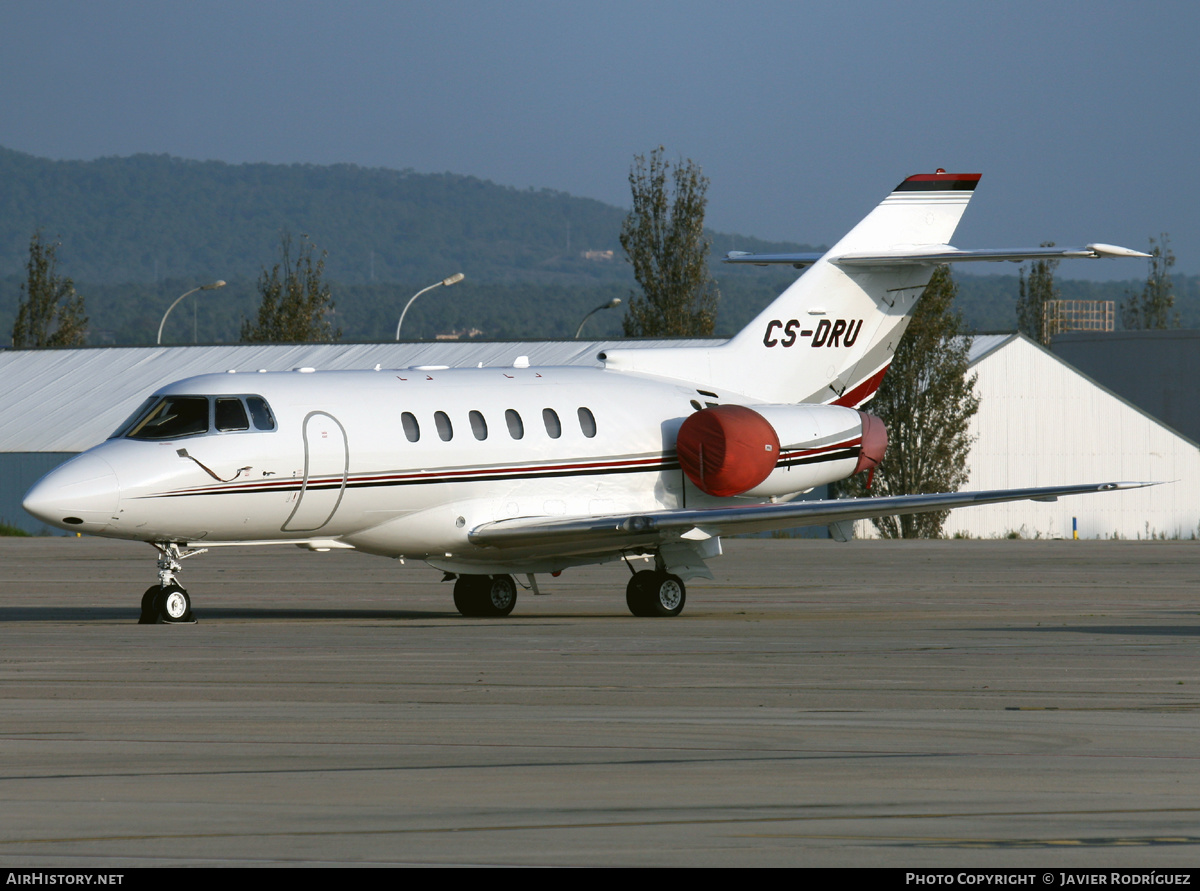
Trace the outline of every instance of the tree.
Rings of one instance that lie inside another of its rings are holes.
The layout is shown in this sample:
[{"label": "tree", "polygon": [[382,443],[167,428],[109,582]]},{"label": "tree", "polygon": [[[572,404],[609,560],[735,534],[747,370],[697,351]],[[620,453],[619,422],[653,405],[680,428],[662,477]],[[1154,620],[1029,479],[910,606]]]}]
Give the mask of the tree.
[{"label": "tree", "polygon": [[246,343],[288,343],[337,341],[341,335],[340,329],[334,329],[328,317],[334,309],[330,288],[323,280],[326,252],[313,262],[314,246],[305,236],[294,263],[291,258],[292,242],[290,233],[281,234],[281,261],[276,263],[269,272],[264,267],[257,283],[261,298],[256,321],[243,320],[240,340]]},{"label": "tree", "polygon": [[[1049,332],[1044,322],[1045,306],[1050,301],[1060,299],[1061,295],[1054,282],[1054,274],[1059,264],[1059,260],[1040,260],[1033,263],[1026,280],[1024,265],[1019,269],[1019,294],[1017,304],[1018,330],[1044,346],[1049,346]],[[1042,242],[1041,247],[1053,247],[1055,242]]]},{"label": "tree", "polygon": [[620,241],[644,294],[631,293],[623,325],[626,336],[711,336],[714,330],[719,292],[707,269],[710,243],[703,230],[708,180],[695,162],[681,160],[673,166],[663,159],[662,145],[646,156],[636,155],[629,177],[633,202],[632,210],[623,222]]},{"label": "tree", "polygon": [[27,265],[27,282],[20,286],[21,297],[12,333],[13,349],[81,346],[85,343],[88,319],[84,312],[84,300],[75,290],[72,279],[58,275],[56,251],[61,242],[45,244],[38,230],[31,238]]},{"label": "tree", "polygon": [[[966,463],[972,441],[968,433],[969,420],[977,413],[979,401],[974,391],[975,376],[967,376],[970,339],[963,334],[963,319],[952,307],[957,288],[946,265],[936,269],[893,356],[893,360],[870,410],[885,422],[889,436],[888,450],[875,475],[871,494],[883,496],[957,491],[968,479]],[[949,511],[877,518],[871,521],[884,538],[938,537]],[[861,477],[844,482],[838,489],[845,494],[867,495]]]},{"label": "tree", "polygon": [[1180,314],[1173,311],[1175,299],[1170,271],[1175,262],[1175,257],[1169,246],[1169,234],[1162,233],[1157,243],[1153,236],[1149,240],[1152,249],[1147,280],[1140,294],[1127,293],[1126,298],[1121,305],[1122,326],[1127,329],[1159,329],[1178,328],[1181,324]]}]

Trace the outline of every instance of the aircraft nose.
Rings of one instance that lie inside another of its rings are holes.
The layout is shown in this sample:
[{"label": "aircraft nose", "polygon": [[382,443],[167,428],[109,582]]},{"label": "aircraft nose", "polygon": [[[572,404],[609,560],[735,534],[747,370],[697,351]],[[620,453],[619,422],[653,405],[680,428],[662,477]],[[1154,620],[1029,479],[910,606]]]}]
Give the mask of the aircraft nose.
[{"label": "aircraft nose", "polygon": [[85,453],[68,461],[45,476],[32,487],[23,500],[23,508],[37,518],[51,525],[71,531],[97,531],[107,525],[116,514],[119,502],[119,485],[117,475],[107,461],[97,455]]}]

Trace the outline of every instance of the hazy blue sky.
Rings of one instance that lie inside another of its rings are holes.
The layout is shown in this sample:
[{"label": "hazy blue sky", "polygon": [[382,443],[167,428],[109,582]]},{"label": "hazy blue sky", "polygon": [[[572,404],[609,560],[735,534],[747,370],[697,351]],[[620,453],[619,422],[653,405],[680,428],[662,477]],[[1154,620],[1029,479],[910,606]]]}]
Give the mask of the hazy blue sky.
[{"label": "hazy blue sky", "polygon": [[[1200,4],[1091,2],[854,2],[811,4],[796,2],[286,2],[72,2],[3,0],[0,36],[0,145],[46,157],[82,159],[147,152],[216,160],[355,164],[475,175],[508,185],[552,188],[625,206],[631,157],[659,145],[700,163],[711,180],[708,224],[719,230],[804,242],[833,241],[906,175],[938,168],[985,175],[955,242],[964,248],[1103,241],[1143,248],[1149,235],[1170,232],[1181,272],[1200,273],[1198,119],[1195,96],[1200,74]],[[1144,275],[1144,263],[1072,263],[1068,276],[1104,266],[1108,278]]]}]

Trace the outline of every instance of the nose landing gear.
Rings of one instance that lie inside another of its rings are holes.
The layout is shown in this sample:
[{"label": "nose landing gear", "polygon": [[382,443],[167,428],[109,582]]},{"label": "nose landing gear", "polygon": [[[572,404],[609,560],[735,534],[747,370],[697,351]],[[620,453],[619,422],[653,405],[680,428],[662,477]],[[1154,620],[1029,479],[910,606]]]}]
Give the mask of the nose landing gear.
[{"label": "nose landing gear", "polygon": [[188,593],[178,582],[175,574],[182,569],[180,560],[206,552],[207,549],[185,550],[175,543],[164,543],[152,542],[153,546],[159,551],[158,566],[159,584],[148,588],[142,597],[138,624],[183,624],[196,622]]}]

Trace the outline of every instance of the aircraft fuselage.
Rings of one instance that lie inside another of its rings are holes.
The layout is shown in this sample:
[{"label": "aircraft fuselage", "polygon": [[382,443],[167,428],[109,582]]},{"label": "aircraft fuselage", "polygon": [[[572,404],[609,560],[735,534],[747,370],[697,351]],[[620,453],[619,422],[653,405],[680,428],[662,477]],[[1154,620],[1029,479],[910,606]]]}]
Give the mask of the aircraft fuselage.
[{"label": "aircraft fuselage", "polygon": [[[206,398],[208,417],[204,432],[159,438],[119,435],[73,459],[56,473],[54,489],[30,491],[26,506],[60,528],[108,537],[178,543],[287,542],[346,545],[374,554],[427,560],[437,566],[501,564],[510,570],[518,553],[498,559],[493,550],[472,545],[467,534],[482,524],[511,518],[598,515],[729,504],[700,490],[681,471],[674,447],[680,424],[697,410],[736,397],[597,368],[492,367],[476,369],[427,368],[354,372],[241,373],[200,376],[165,387],[158,395]],[[848,476],[856,467],[862,415],[838,406],[796,406],[805,419],[778,459],[788,492],[798,492]],[[260,431],[248,417],[242,429],[220,429],[215,406],[220,399],[259,397],[269,406],[275,429]],[[563,554],[554,562],[559,568],[591,560],[582,554]],[[71,473],[90,481],[73,490],[60,482]],[[531,558],[530,572],[547,565]]]}]

